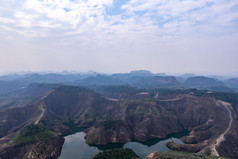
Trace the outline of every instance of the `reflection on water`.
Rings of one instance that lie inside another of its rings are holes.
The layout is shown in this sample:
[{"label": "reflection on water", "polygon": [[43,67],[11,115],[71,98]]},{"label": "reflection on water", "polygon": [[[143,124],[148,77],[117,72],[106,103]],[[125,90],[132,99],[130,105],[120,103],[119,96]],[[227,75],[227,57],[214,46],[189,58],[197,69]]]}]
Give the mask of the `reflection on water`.
[{"label": "reflection on water", "polygon": [[[75,134],[66,136],[65,138],[65,142],[63,146],[61,154],[60,159],[89,159],[93,157],[99,152],[101,151],[96,147],[90,146],[85,143],[85,141],[84,136],[87,135],[83,132],[80,132]],[[168,139],[160,140],[160,141],[153,145],[146,145],[135,141],[133,142],[129,142],[123,145],[124,144],[119,144],[120,147],[129,148],[133,149],[138,156],[142,159],[143,159],[149,154],[155,151],[166,151],[170,150],[166,147],[166,143],[172,140],[175,142],[179,143],[183,143],[182,141],[177,138],[170,138]],[[104,149],[109,149],[115,147],[115,146],[110,147],[109,145],[105,146]],[[100,146],[100,149],[104,147],[101,146]]]},{"label": "reflection on water", "polygon": [[87,145],[85,142],[84,136],[87,135],[83,132],[81,132],[71,135],[69,135],[65,137],[65,142],[63,146],[61,154],[60,159],[89,159],[95,156],[101,150],[98,150],[98,148]]},{"label": "reflection on water", "polygon": [[183,144],[181,143],[184,143],[180,140],[176,138],[171,138],[169,139],[161,140],[161,141],[154,145],[150,146],[144,145],[140,143],[136,142],[130,142],[125,144],[124,147],[125,148],[129,148],[133,149],[138,156],[142,159],[145,159],[147,155],[148,155],[153,152],[158,151],[163,151],[161,152],[168,151],[169,149],[166,145],[166,143],[172,140],[174,142]]}]

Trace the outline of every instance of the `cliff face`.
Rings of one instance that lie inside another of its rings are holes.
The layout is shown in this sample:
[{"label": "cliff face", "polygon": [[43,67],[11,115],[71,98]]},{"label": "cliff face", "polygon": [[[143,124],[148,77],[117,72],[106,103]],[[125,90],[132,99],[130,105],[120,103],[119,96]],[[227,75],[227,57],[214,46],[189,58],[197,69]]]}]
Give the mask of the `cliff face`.
[{"label": "cliff face", "polygon": [[44,118],[48,120],[53,120],[56,118],[64,117],[74,121],[78,126],[90,127],[85,131],[87,132],[86,139],[87,143],[92,144],[99,144],[97,145],[106,144],[112,142],[127,142],[134,138],[134,139],[144,141],[151,138],[162,138],[173,132],[178,132],[183,130],[176,117],[168,111],[162,106],[151,100],[141,100],[137,101],[129,100],[115,101],[109,100],[92,91],[79,89],[72,90],[67,88],[62,87],[48,96],[44,101],[47,107],[47,111]]},{"label": "cliff face", "polygon": [[[13,153],[17,156],[32,156],[37,155],[41,157],[48,157],[57,158],[60,154],[63,143],[63,138],[59,135],[65,135],[70,131],[64,122],[73,121],[78,127],[85,128],[86,135],[85,138],[88,144],[99,145],[103,145],[109,143],[124,143],[134,139],[144,141],[153,138],[163,138],[172,133],[176,133],[186,129],[192,132],[182,140],[191,143],[198,143],[187,145],[184,150],[192,149],[190,148],[196,145],[196,151],[199,151],[211,145],[220,134],[225,131],[227,123],[229,119],[226,108],[219,101],[212,98],[204,97],[198,97],[187,94],[169,95],[162,98],[157,97],[153,99],[135,100],[111,100],[103,97],[99,94],[87,89],[69,86],[61,86],[48,93],[37,102],[26,107],[9,109],[4,111],[0,117],[2,123],[0,124],[2,136],[10,135],[13,130],[17,130],[17,125],[22,124],[26,126],[30,124],[36,125],[28,131],[24,131],[32,136],[32,142],[14,148],[15,145],[5,147],[1,144],[0,151],[0,155],[3,159],[9,157]],[[221,149],[221,154],[225,156],[228,152],[229,143],[222,146],[228,151],[224,152]],[[41,130],[42,134],[37,133],[35,130]],[[39,119],[39,124],[34,122]],[[12,120],[16,114],[16,119]],[[227,139],[227,142],[233,142]],[[238,147],[235,143],[232,145]],[[19,122],[15,120],[19,118]],[[22,129],[20,132],[24,132]]]},{"label": "cliff face", "polygon": [[120,122],[108,125],[101,125],[88,128],[86,138],[86,142],[90,144],[105,144],[111,142],[126,142],[132,139],[143,141],[153,138],[163,138],[172,133],[180,132],[184,129],[187,129],[191,131],[190,135],[182,139],[185,141],[191,143],[197,142],[201,143],[200,148],[201,149],[212,143],[215,138],[225,130],[228,119],[225,108],[222,106],[216,100],[209,98],[203,98],[186,95],[175,100],[147,101],[128,102],[127,105],[123,105],[117,112],[112,114],[113,116],[112,120],[120,120]]},{"label": "cliff face", "polygon": [[47,110],[45,117],[48,120],[52,120],[64,117],[70,119],[80,127],[89,127],[85,130],[87,134],[85,137],[87,144],[102,145],[109,143],[124,143],[134,139],[141,141],[144,141],[153,138],[163,138],[172,133],[175,133],[187,129],[191,131],[190,135],[183,138],[183,140],[189,143],[199,143],[198,149],[191,149],[191,146],[185,146],[185,149],[190,149],[196,151],[198,151],[208,146],[225,130],[228,119],[226,110],[219,101],[212,98],[204,97],[198,97],[186,94],[182,95],[164,96],[161,100],[160,98],[152,100],[125,100],[115,101],[109,100],[92,91],[77,88],[71,89],[67,87],[62,87],[45,98]]},{"label": "cliff face", "polygon": [[62,148],[64,142],[64,138],[61,136],[56,136],[50,139],[45,142],[45,147],[42,152],[43,155],[41,156],[48,158],[58,158],[60,156]]},{"label": "cliff face", "polygon": [[151,138],[162,138],[166,137],[170,133],[182,131],[183,129],[179,124],[175,117],[168,112],[162,107],[151,101],[138,101],[134,102],[130,101],[125,101],[119,105],[120,110],[113,111],[111,115],[111,119],[108,119],[104,121],[99,121],[98,125],[91,127],[87,130],[86,142],[90,144],[106,144],[110,142],[127,142],[133,139],[143,141],[147,140]]}]

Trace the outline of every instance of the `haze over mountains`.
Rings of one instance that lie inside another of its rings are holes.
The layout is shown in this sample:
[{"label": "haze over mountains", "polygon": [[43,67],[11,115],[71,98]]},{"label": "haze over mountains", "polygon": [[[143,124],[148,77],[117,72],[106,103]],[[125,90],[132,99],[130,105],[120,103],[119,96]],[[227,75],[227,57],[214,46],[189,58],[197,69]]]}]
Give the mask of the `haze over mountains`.
[{"label": "haze over mountains", "polygon": [[[215,159],[225,157],[238,159],[238,61],[238,0],[90,0],[0,0],[0,149],[0,159],[17,159],[21,158],[38,159],[50,159],[59,158],[65,138],[71,134],[80,132],[85,135],[85,140],[88,144],[99,147],[103,146],[111,148],[115,145],[122,145],[134,141],[144,143],[182,133],[178,140],[185,144],[167,143],[166,149],[177,150],[164,153],[158,152],[149,154],[149,159],[174,158],[178,157],[185,158],[208,158]],[[124,153],[139,158],[132,150],[119,150],[106,152],[98,155],[110,155],[114,153]],[[68,72],[63,70],[85,71],[94,70],[86,73]]]},{"label": "haze over mountains", "polygon": [[165,74],[154,74],[148,71],[141,70],[139,71],[133,71],[129,73],[103,74],[92,73],[88,74],[38,74],[12,75],[0,76],[0,158],[5,159],[26,158],[59,158],[64,140],[63,136],[73,132],[82,131],[86,133],[85,139],[87,144],[99,146],[114,143],[125,143],[133,140],[144,141],[155,138],[164,138],[171,134],[186,131],[190,132],[181,138],[187,144],[181,144],[169,143],[170,148],[182,151],[234,158],[238,158],[238,134],[237,130],[238,126],[238,78],[225,79],[218,79],[209,77],[192,75],[176,76],[168,76]]},{"label": "haze over mountains", "polygon": [[193,74],[186,74],[178,76],[168,76],[164,73],[153,74],[149,71],[143,70],[138,71],[133,71],[129,73],[118,73],[109,75],[107,74],[101,74],[94,72],[87,73],[81,74],[68,74],[64,73],[64,74],[57,73],[39,74],[35,73],[19,75],[15,74],[11,75],[0,76],[0,83],[2,91],[7,89],[11,89],[11,87],[17,88],[26,86],[31,83],[60,83],[71,84],[81,86],[85,86],[89,87],[91,86],[114,85],[127,85],[134,86],[140,88],[150,89],[155,88],[163,88],[180,89],[193,88],[215,90],[228,91],[238,89],[238,78],[215,78],[208,76],[207,77],[203,76],[197,76]]}]

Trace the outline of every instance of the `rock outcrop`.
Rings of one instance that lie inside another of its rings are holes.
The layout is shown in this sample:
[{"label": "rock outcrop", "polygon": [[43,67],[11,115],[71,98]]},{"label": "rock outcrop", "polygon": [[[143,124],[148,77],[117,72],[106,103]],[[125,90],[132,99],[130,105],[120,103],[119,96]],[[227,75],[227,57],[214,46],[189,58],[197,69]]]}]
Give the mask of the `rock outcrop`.
[{"label": "rock outcrop", "polygon": [[[11,134],[11,132],[18,132],[22,129],[17,129],[19,124],[23,124],[23,127],[35,123],[39,116],[42,112],[40,108],[44,108],[45,111],[39,122],[45,130],[51,130],[47,133],[52,136],[47,141],[32,137],[34,142],[26,145],[14,148],[15,145],[9,146],[6,152],[6,146],[1,145],[0,154],[2,159],[14,149],[14,155],[20,155],[22,154],[31,156],[35,150],[33,147],[42,142],[45,144],[44,151],[40,152],[36,151],[43,157],[57,157],[60,153],[61,148],[63,144],[63,138],[59,135],[64,135],[70,132],[70,128],[65,123],[70,121],[79,127],[84,129],[87,135],[85,137],[87,143],[94,145],[104,145],[110,143],[125,143],[133,139],[143,141],[154,138],[163,138],[172,133],[176,133],[186,129],[190,131],[189,136],[184,137],[183,140],[189,143],[194,143],[189,145],[183,146],[175,145],[182,150],[200,151],[211,145],[220,134],[226,130],[229,117],[226,109],[216,98],[196,96],[189,94],[182,94],[164,95],[162,99],[158,97],[152,99],[134,100],[111,100],[104,97],[99,94],[87,89],[71,86],[60,86],[43,98],[22,108],[14,108],[2,110],[0,118],[2,123],[0,124],[2,137]],[[221,144],[227,150],[226,152],[220,151],[222,155],[226,156],[229,151],[227,144]],[[13,113],[17,114],[15,119],[14,117]],[[191,149],[192,145],[197,149]],[[234,126],[231,130],[235,130]],[[12,141],[12,136],[9,140]]]}]

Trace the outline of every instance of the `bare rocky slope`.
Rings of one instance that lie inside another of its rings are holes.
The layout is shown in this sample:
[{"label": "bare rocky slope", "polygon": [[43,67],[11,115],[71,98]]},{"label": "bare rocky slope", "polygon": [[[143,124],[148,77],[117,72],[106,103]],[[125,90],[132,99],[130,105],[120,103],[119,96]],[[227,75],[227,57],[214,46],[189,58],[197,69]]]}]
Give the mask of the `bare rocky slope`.
[{"label": "bare rocky slope", "polygon": [[[184,141],[191,144],[179,145],[173,145],[178,149],[186,151],[195,152],[204,151],[211,146],[214,142],[227,128],[230,119],[226,108],[221,101],[211,97],[205,96],[195,96],[190,93],[167,95],[162,96],[158,95],[154,98],[141,100],[110,100],[90,90],[73,86],[61,86],[56,88],[42,98],[22,108],[15,107],[1,110],[0,121],[1,132],[0,145],[0,156],[2,159],[7,158],[22,158],[26,157],[35,158],[57,158],[60,154],[61,149],[64,141],[62,136],[72,131],[68,124],[72,122],[79,127],[84,129],[87,134],[85,138],[87,143],[91,145],[104,145],[110,143],[124,143],[133,140],[145,141],[152,138],[163,138],[172,133],[180,132],[187,128],[191,133],[187,136],[183,137]],[[235,131],[237,125],[232,123],[232,126],[225,136],[225,140],[221,143],[217,149],[220,155],[234,158],[238,157],[236,150],[238,146],[231,138],[237,136]],[[234,119],[233,123],[238,120],[237,119],[235,110],[231,109],[232,115]],[[45,110],[42,115],[42,108]],[[36,122],[40,117],[40,121]]]}]

